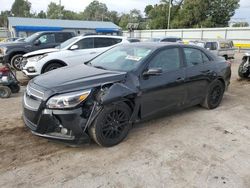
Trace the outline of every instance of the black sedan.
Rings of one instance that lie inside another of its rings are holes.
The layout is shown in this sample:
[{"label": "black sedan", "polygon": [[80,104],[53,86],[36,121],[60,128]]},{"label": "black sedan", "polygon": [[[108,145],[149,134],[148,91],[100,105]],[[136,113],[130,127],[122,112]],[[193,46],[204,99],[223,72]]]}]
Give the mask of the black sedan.
[{"label": "black sedan", "polygon": [[127,136],[132,124],[146,118],[152,118],[155,114],[170,111],[181,109],[199,104],[208,109],[213,109],[219,106],[223,97],[224,92],[230,83],[231,71],[230,64],[222,58],[215,56],[208,51],[199,47],[187,45],[159,43],[135,43],[131,44],[124,44],[113,48],[87,63],[80,65],[58,69],[37,77],[29,82],[23,100],[23,118],[26,125],[31,130],[33,134],[46,138],[59,140],[76,144],[90,141],[90,137],[97,143],[102,146],[108,147],[118,144]]}]

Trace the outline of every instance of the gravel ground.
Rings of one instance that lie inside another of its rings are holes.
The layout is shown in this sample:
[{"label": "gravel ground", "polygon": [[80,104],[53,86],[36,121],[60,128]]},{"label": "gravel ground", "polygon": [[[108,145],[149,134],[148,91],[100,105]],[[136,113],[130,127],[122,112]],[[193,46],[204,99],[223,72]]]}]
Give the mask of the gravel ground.
[{"label": "gravel ground", "polygon": [[0,173],[0,187],[120,187],[198,187],[202,188],[209,187],[238,187],[250,188],[250,97],[250,81],[237,79],[237,70],[242,54],[238,54],[232,65],[233,74],[230,87],[226,94],[220,107],[209,111],[198,106],[154,120],[137,124],[123,143],[111,148],[102,148],[93,143],[75,148],[70,147],[34,136],[25,128],[21,118],[21,98],[23,94],[24,86],[21,92],[6,100],[0,99]]}]

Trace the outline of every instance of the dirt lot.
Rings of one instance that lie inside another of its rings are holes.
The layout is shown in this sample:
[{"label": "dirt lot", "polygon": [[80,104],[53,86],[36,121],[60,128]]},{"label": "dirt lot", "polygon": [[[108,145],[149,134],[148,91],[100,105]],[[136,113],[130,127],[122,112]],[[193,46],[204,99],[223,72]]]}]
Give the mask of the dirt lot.
[{"label": "dirt lot", "polygon": [[226,93],[222,104],[219,108],[209,111],[199,107],[195,107],[158,119],[136,125],[124,142],[112,148],[102,148],[93,143],[76,148],[69,147],[62,144],[51,142],[33,135],[25,128],[21,119],[21,100],[22,92],[6,100],[0,100],[0,187],[127,187],[219,187],[245,187],[250,188],[250,122],[250,81],[243,81],[237,80],[237,70],[240,60],[235,60],[232,65],[233,73],[232,82],[230,88]]}]

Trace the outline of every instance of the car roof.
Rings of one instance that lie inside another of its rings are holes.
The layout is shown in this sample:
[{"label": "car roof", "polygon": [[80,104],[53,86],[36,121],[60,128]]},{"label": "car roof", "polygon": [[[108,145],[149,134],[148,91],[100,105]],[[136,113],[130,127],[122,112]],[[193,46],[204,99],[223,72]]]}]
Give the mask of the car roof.
[{"label": "car roof", "polygon": [[80,35],[76,37],[80,39],[89,38],[99,37],[102,38],[108,38],[121,39],[125,39],[127,38],[122,36],[118,36],[104,35],[88,35],[86,36]]},{"label": "car roof", "polygon": [[177,43],[167,42],[162,43],[150,42],[140,42],[136,43],[129,43],[123,44],[121,45],[132,46],[142,47],[156,49],[169,46],[181,46],[188,47],[186,46],[192,47],[199,48],[199,47],[192,45],[181,44]]}]

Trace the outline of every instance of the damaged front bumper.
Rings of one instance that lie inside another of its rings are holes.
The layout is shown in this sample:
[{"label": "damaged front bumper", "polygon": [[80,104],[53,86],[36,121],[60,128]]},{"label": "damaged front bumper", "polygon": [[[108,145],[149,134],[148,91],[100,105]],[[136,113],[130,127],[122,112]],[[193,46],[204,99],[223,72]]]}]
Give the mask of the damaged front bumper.
[{"label": "damaged front bumper", "polygon": [[91,106],[84,105],[76,109],[56,110],[44,108],[45,104],[42,100],[40,101],[29,96],[25,93],[23,100],[23,119],[25,124],[31,131],[35,135],[49,139],[61,141],[74,144],[89,143],[90,139],[87,133],[87,129],[97,114],[97,108],[95,103]]}]

